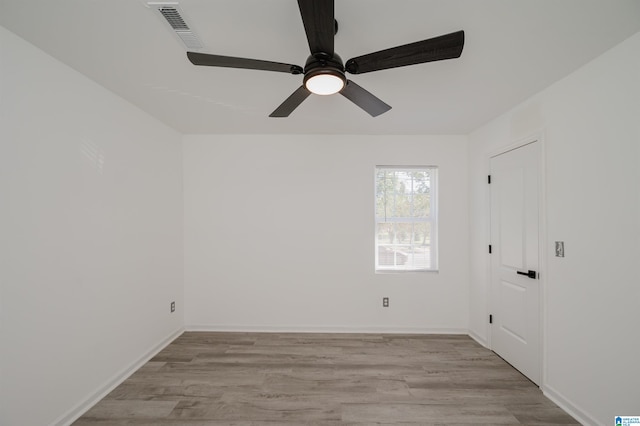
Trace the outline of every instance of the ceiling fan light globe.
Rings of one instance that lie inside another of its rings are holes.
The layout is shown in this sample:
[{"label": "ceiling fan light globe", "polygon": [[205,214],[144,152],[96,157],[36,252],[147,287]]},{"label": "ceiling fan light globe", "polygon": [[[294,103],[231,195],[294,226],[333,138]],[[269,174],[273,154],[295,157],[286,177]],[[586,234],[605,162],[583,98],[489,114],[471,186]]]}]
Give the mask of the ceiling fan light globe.
[{"label": "ceiling fan light globe", "polygon": [[345,87],[345,79],[338,75],[330,73],[318,73],[305,80],[305,87],[312,93],[319,95],[331,95],[339,92]]}]

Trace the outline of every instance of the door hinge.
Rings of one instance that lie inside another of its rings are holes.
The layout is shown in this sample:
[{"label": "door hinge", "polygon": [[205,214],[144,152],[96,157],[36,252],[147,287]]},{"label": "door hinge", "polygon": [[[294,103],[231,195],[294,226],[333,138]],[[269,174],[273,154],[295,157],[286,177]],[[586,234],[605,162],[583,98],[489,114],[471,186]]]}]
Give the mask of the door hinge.
[{"label": "door hinge", "polygon": [[493,320],[491,313],[489,316],[489,323],[492,324]]},{"label": "door hinge", "polygon": [[492,245],[490,245],[492,244],[488,245],[488,251],[490,255],[492,252]]},{"label": "door hinge", "polygon": [[488,184],[491,184],[491,175],[488,175],[488,180],[487,178]]}]

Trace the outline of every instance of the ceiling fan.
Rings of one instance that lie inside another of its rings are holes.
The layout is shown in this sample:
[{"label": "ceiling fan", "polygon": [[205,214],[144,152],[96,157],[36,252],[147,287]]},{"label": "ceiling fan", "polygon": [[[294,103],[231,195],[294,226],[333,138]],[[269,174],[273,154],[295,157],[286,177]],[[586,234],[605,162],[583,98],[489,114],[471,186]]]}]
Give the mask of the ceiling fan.
[{"label": "ceiling fan", "polygon": [[390,110],[390,106],[363,88],[345,77],[345,72],[357,74],[435,61],[457,58],[461,55],[464,43],[464,31],[459,31],[433,38],[387,49],[349,59],[344,66],[342,59],[334,50],[334,36],[338,30],[338,24],[334,17],[334,0],[297,0],[311,53],[303,68],[297,65],[253,59],[224,56],[192,52],[187,53],[188,58],[194,65],[248,69],[304,74],[303,85],[293,92],[276,110],[271,113],[269,117],[287,117],[311,94],[328,95],[339,93],[374,117]]}]

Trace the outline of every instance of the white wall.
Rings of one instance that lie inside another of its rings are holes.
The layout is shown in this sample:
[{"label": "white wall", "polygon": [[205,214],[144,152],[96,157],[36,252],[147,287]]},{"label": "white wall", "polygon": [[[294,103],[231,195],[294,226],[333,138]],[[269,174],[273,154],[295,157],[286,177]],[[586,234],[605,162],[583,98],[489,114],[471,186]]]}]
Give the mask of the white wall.
[{"label": "white wall", "polygon": [[[68,422],[96,396],[182,327],[182,224],[180,135],[172,130],[0,27],[0,405],[0,424],[26,426]],[[169,314],[169,301],[178,302],[178,313]]]},{"label": "white wall", "polygon": [[[468,214],[467,193],[467,139],[460,136],[275,136],[192,136],[184,136],[185,258],[185,293],[186,327],[193,329],[246,330],[466,332],[468,321],[468,251],[466,231]],[[374,274],[374,169],[376,165],[439,165],[440,249],[440,272],[434,273]],[[390,308],[382,308],[383,296],[390,297]]]},{"label": "white wall", "polygon": [[[482,340],[487,338],[487,279],[488,257],[487,196],[488,153],[538,131],[544,131],[547,205],[546,257],[547,269],[542,271],[545,281],[545,324],[544,331],[546,366],[544,385],[545,393],[571,411],[586,424],[612,424],[614,415],[632,415],[640,413],[640,401],[638,397],[640,338],[640,284],[638,269],[640,254],[640,74],[640,33],[631,38],[564,79],[470,135],[469,148],[471,301],[470,326],[472,334]],[[553,241],[565,241],[566,258],[554,258]]]}]

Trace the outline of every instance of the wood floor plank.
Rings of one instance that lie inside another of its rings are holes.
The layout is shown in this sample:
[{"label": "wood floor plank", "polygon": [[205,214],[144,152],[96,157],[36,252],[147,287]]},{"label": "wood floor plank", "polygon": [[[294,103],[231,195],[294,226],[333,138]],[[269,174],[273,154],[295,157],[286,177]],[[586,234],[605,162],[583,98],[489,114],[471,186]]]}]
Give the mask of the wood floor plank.
[{"label": "wood floor plank", "polygon": [[338,425],[342,424],[449,425],[578,425],[576,421],[545,397],[536,386],[500,358],[468,337],[459,335],[248,333],[187,332],[183,334],[76,421],[74,425],[126,426],[173,425],[177,426],[254,425]]},{"label": "wood floor plank", "polygon": [[363,422],[388,424],[398,420],[408,423],[428,424],[426,423],[446,424],[453,423],[475,425],[511,425],[519,423],[515,416],[505,407],[498,405],[470,405],[460,406],[456,404],[421,404],[395,403],[393,404],[344,404],[343,409],[343,420],[347,422]]},{"label": "wood floor plank", "polygon": [[124,419],[135,418],[146,418],[167,417],[174,409],[178,403],[178,400],[168,401],[157,401],[139,400],[104,400],[89,410],[85,416],[92,418],[120,418]]}]

